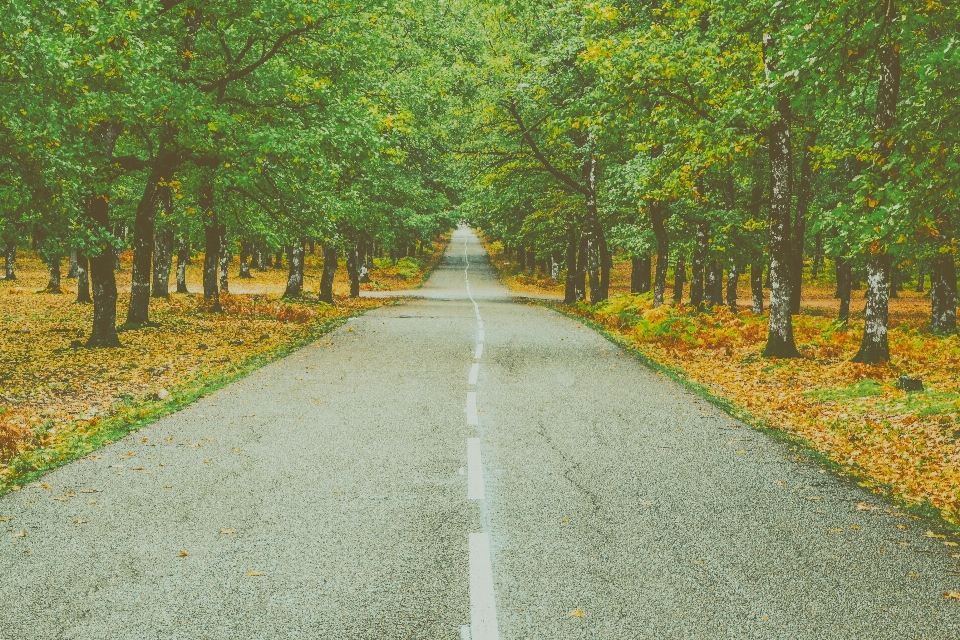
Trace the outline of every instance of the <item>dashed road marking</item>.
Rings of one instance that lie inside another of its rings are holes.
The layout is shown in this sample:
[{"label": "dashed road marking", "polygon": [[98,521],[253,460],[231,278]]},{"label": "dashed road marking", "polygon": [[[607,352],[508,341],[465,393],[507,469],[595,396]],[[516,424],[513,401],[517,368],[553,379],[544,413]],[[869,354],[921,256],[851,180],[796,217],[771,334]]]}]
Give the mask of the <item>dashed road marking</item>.
[{"label": "dashed road marking", "polygon": [[488,534],[482,533],[469,533],[469,564],[470,582],[471,622],[470,626],[471,640],[499,640],[499,635],[493,586],[493,581]]},{"label": "dashed road marking", "polygon": [[479,363],[474,363],[471,367],[468,379],[468,385],[475,385],[477,384],[479,369]]},{"label": "dashed road marking", "polygon": [[483,344],[478,344],[476,347],[474,358],[475,360],[479,360],[481,357],[483,349]]}]

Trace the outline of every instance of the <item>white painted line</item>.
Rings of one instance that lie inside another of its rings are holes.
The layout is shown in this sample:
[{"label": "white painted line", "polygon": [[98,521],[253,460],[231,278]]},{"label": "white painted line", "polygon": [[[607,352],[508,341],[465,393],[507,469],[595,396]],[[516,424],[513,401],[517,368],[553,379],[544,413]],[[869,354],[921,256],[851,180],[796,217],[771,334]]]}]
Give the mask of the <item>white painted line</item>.
[{"label": "white painted line", "polygon": [[468,380],[468,385],[476,385],[478,377],[479,369],[479,363],[474,363],[471,367]]},{"label": "white painted line", "polygon": [[469,625],[462,625],[460,628],[460,636],[461,640],[471,640],[471,633]]},{"label": "white painted line", "polygon": [[483,349],[483,344],[478,344],[476,347],[475,356],[474,356],[476,360],[479,360],[481,357]]},{"label": "white painted line", "polygon": [[484,329],[484,325],[482,321],[478,319],[478,328],[482,330]]},{"label": "white painted line", "polygon": [[478,416],[476,398],[476,392],[467,392],[467,404],[466,408],[467,420],[467,425],[472,426],[478,426]]},{"label": "white painted line", "polygon": [[477,342],[484,342],[484,337],[485,333],[483,329],[479,329],[478,332],[477,338]]},{"label": "white painted line", "polygon": [[468,499],[473,500],[484,500],[484,488],[480,442],[479,438],[469,438],[467,441],[467,455],[468,469],[467,473],[468,487]]},{"label": "white painted line", "polygon": [[493,580],[488,537],[486,533],[469,533],[469,561],[470,583],[471,617],[471,640],[499,640],[499,634],[496,616],[496,608],[493,587]]}]

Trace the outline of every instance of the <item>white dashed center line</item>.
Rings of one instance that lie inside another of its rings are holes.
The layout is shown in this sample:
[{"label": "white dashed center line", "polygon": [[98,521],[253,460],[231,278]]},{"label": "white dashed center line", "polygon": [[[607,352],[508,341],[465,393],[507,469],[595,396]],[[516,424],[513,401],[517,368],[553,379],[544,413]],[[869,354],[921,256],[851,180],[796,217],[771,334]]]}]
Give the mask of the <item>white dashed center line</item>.
[{"label": "white dashed center line", "polygon": [[482,354],[483,348],[483,344],[477,344],[474,359],[476,360],[480,360]]},{"label": "white dashed center line", "polygon": [[482,532],[469,534],[469,562],[471,613],[471,640],[499,640],[499,635],[493,586],[492,568],[487,534]]}]

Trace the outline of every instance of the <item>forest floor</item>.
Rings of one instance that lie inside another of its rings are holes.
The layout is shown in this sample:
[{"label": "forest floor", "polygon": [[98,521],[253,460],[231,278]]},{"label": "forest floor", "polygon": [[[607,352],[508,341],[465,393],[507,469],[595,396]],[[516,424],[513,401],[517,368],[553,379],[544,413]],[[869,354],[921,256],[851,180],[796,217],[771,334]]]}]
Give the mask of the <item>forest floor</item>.
[{"label": "forest floor", "polygon": [[[889,338],[892,360],[884,365],[870,366],[849,362],[859,347],[863,328],[863,291],[853,291],[851,321],[846,328],[835,323],[838,301],[833,298],[833,285],[824,280],[804,283],[802,313],[794,317],[794,334],[803,359],[769,359],[760,357],[767,336],[767,315],[756,316],[749,311],[750,291],[743,278],[739,294],[742,309],[734,314],[726,307],[699,314],[684,306],[652,309],[651,294],[629,295],[630,260],[616,260],[611,276],[611,299],[598,305],[552,306],[594,322],[615,339],[687,381],[702,386],[709,395],[732,404],[731,409],[759,425],[786,433],[808,445],[844,473],[854,474],[863,484],[925,512],[933,511],[955,526],[960,525],[960,390],[957,374],[960,357],[960,336],[939,337],[929,331],[929,296],[909,290],[891,300]],[[485,243],[503,282],[517,292],[563,295],[563,286],[547,277],[518,274],[517,265],[504,257],[500,243]],[[925,391],[907,393],[893,386],[900,375],[922,378]]]},{"label": "forest floor", "polygon": [[[287,266],[252,272],[250,280],[237,278],[238,262],[230,268],[230,294],[221,294],[223,313],[213,314],[206,310],[202,295],[202,257],[194,258],[186,271],[189,294],[171,293],[169,300],[151,299],[151,326],[120,331],[121,349],[89,349],[77,347],[89,333],[93,305],[76,304],[76,279],[62,278],[62,294],[45,293],[49,272],[34,253],[19,252],[16,281],[0,281],[0,494],[44,470],[83,455],[145,423],[170,412],[320,336],[352,316],[385,303],[385,299],[351,298],[345,265],[338,267],[334,288],[336,305],[316,302],[322,263],[319,252],[305,257],[305,296],[295,301],[281,300],[287,277]],[[378,259],[363,290],[399,290],[418,287],[442,255],[450,236],[444,235],[424,251],[423,258],[402,258],[395,263]],[[120,256],[118,322],[123,321],[129,298],[131,253]]]}]

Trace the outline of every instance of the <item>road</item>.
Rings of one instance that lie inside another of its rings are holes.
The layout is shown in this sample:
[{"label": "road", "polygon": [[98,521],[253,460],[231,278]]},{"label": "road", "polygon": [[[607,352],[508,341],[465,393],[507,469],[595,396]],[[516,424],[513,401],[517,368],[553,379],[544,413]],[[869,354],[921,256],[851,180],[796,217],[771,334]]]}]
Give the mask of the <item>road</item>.
[{"label": "road", "polygon": [[648,370],[593,331],[550,310],[515,302],[496,280],[472,231],[462,227],[453,236],[446,258],[415,299],[366,313],[322,340],[102,450],[0,501],[0,639],[79,638],[569,639],[680,638],[960,638],[960,602],[941,595],[960,586],[950,547],[926,534],[927,524],[896,513],[871,494],[795,458],[788,448],[728,417],[673,382]]}]

